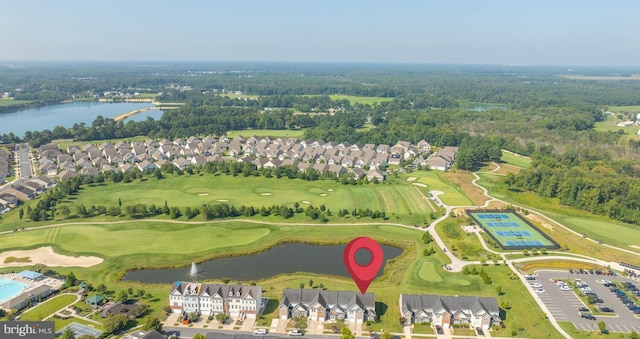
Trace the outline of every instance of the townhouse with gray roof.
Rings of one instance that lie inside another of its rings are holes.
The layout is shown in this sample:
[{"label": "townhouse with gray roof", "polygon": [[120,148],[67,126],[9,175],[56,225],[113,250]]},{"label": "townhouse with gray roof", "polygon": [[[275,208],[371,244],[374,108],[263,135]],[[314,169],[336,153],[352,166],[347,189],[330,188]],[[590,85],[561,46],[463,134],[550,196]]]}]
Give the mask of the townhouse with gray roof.
[{"label": "townhouse with gray roof", "polygon": [[305,317],[312,321],[327,322],[334,322],[338,320],[344,320],[349,323],[359,324],[369,320],[375,321],[377,316],[375,309],[375,296],[371,293],[365,293],[364,295],[358,292],[348,291],[335,291],[303,289],[284,289],[282,293],[282,298],[279,308],[280,319],[299,318]]},{"label": "townhouse with gray roof", "polygon": [[500,313],[496,298],[488,297],[464,296],[443,296],[427,294],[401,294],[399,301],[401,316],[406,319],[405,325],[410,325],[414,323],[430,323],[434,326],[439,325],[445,328],[449,328],[455,325],[467,325],[471,328],[477,327],[487,330],[492,326],[501,324]]}]

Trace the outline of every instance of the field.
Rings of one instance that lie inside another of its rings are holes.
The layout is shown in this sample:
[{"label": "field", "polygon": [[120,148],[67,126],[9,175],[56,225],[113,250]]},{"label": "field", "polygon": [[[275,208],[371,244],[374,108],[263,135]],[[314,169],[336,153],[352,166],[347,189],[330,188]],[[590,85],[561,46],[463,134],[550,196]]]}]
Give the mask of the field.
[{"label": "field", "polygon": [[529,157],[514,154],[514,153],[502,151],[501,161],[503,162],[510,165],[519,167],[524,168],[529,168],[531,163],[531,158]]},{"label": "field", "polygon": [[[615,115],[610,115],[606,120],[602,121],[596,122],[594,127],[596,131],[607,132],[605,131],[617,132],[622,131],[630,137],[635,135],[640,127],[638,126],[627,126],[623,127],[617,126],[617,123],[620,122]],[[633,115],[632,121],[635,120],[635,114],[640,113],[640,110],[629,109],[628,115]],[[639,107],[637,106],[625,106],[628,107]]]},{"label": "field", "polygon": [[9,106],[19,105],[23,104],[27,104],[33,101],[28,100],[17,100],[5,98],[0,98],[0,107]]},{"label": "field", "polygon": [[389,102],[394,100],[394,98],[384,97],[365,97],[361,96],[339,95],[330,95],[330,100],[347,100],[353,105],[359,103],[359,104],[370,105],[378,104],[384,102]]},{"label": "field", "polygon": [[415,171],[401,176],[405,181],[410,177],[414,177],[417,179],[411,183],[426,185],[426,187],[418,186],[426,192],[431,190],[435,190],[443,192],[439,197],[445,204],[453,206],[469,206],[473,204],[469,198],[464,194],[460,188],[449,184],[441,177],[442,173],[435,171]]},{"label": "field", "polygon": [[50,299],[29,310],[20,316],[20,321],[40,321],[42,320],[53,312],[55,312],[69,305],[73,304],[76,300],[77,296],[69,294],[63,294],[58,296],[57,296]]},{"label": "field", "polygon": [[547,248],[559,248],[558,244],[548,239],[533,226],[516,213],[512,211],[499,211],[467,211],[467,214],[493,238],[502,249]]},{"label": "field", "polygon": [[298,138],[302,137],[305,131],[304,129],[294,130],[274,130],[258,129],[253,130],[232,130],[227,132],[226,136],[229,138],[233,138],[241,134],[245,139],[252,136],[263,137],[269,136],[270,137],[283,137]]}]

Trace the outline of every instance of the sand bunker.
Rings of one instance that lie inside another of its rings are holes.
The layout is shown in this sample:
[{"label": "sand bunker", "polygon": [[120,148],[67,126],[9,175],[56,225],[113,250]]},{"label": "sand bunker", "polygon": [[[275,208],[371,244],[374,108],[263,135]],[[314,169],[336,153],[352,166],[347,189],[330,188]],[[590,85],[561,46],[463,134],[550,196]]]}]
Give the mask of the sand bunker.
[{"label": "sand bunker", "polygon": [[216,201],[221,202],[228,202],[228,200],[226,199],[219,199]]},{"label": "sand bunker", "polygon": [[202,193],[198,194],[198,196],[207,196],[210,194],[208,193]]},{"label": "sand bunker", "polygon": [[417,177],[410,177],[406,179],[407,181],[411,182],[417,180]]},{"label": "sand bunker", "polygon": [[327,191],[331,192],[335,191],[332,189],[327,189]]},{"label": "sand bunker", "polygon": [[319,195],[321,196],[327,196],[327,194],[326,193],[322,193],[322,194]]},{"label": "sand bunker", "polygon": [[306,204],[310,204],[310,202],[305,200],[306,201],[302,201],[302,203]]},{"label": "sand bunker", "polygon": [[429,187],[425,184],[421,183],[413,183],[413,185],[426,188],[427,187]]},{"label": "sand bunker", "polygon": [[271,193],[263,193],[259,195],[263,196],[269,196],[273,194]]},{"label": "sand bunker", "polygon": [[634,245],[628,245],[633,248],[640,249],[640,246]]},{"label": "sand bunker", "polygon": [[[89,267],[97,265],[103,262],[102,258],[90,256],[85,256],[73,257],[56,253],[54,251],[51,247],[43,247],[31,250],[23,250],[7,251],[0,253],[0,267],[30,266],[39,263],[51,267]],[[19,262],[5,263],[5,261],[8,257],[25,258],[29,258],[30,262],[29,263]]]}]

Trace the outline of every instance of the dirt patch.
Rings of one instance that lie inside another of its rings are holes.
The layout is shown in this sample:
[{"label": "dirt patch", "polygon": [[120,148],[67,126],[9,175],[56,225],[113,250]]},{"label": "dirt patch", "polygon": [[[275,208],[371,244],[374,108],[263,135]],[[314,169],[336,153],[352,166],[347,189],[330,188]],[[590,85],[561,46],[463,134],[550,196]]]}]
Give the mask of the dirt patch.
[{"label": "dirt patch", "polygon": [[417,180],[417,177],[410,177],[406,179],[409,183],[410,182]]},{"label": "dirt patch", "polygon": [[259,195],[264,196],[269,196],[273,194],[271,193],[262,193]]},{"label": "dirt patch", "polygon": [[27,258],[30,260],[30,264],[40,263],[52,267],[89,267],[97,265],[103,262],[102,258],[90,256],[84,256],[74,257],[55,253],[52,247],[43,247],[31,250],[19,250],[2,252],[0,255],[0,267],[5,267],[24,266],[24,262],[6,262],[8,258],[13,257],[22,259]]},{"label": "dirt patch", "polygon": [[499,169],[498,170],[494,172],[494,174],[503,175],[510,173],[518,174],[522,169],[522,168],[516,166],[505,164],[501,164]]},{"label": "dirt patch", "polygon": [[428,187],[426,184],[420,183],[415,183],[411,184],[413,185],[425,188]]},{"label": "dirt patch", "polygon": [[541,226],[550,230],[554,230],[554,226],[548,223],[538,216],[534,214],[529,214],[524,217],[529,219],[536,224]]},{"label": "dirt patch", "polygon": [[198,194],[198,196],[207,196],[210,194],[208,193],[202,193]]},{"label": "dirt patch", "polygon": [[452,171],[442,173],[442,177],[448,181],[452,184],[460,187],[462,192],[471,200],[474,205],[483,205],[488,198],[484,195],[482,190],[478,187],[472,184],[473,176],[470,172],[464,171],[456,171],[455,173]]}]

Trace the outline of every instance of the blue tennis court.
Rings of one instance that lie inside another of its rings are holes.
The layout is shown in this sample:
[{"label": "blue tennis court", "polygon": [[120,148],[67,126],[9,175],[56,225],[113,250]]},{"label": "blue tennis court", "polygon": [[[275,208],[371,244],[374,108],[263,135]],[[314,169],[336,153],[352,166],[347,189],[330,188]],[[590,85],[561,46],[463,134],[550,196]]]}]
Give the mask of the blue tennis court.
[{"label": "blue tennis court", "polygon": [[21,293],[24,289],[28,287],[26,284],[16,281],[8,279],[0,279],[0,304],[12,298]]},{"label": "blue tennis court", "polygon": [[478,215],[478,218],[483,219],[509,219],[509,216],[506,214],[494,214],[488,213],[486,214],[482,214]]},{"label": "blue tennis court", "polygon": [[543,248],[550,249],[559,248],[558,244],[523,217],[514,211],[493,210],[483,211],[469,211],[468,209],[467,213],[475,223],[481,227],[502,249],[512,250],[517,249],[522,249]]},{"label": "blue tennis court", "polygon": [[519,224],[516,222],[485,222],[486,225],[490,227],[519,227]]},{"label": "blue tennis court", "polygon": [[530,237],[531,235],[528,231],[518,230],[515,230],[511,231],[495,231],[496,234],[503,237],[510,237],[508,236],[515,237],[521,237],[519,236],[526,237]]}]

